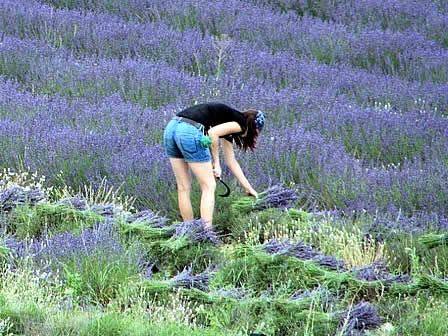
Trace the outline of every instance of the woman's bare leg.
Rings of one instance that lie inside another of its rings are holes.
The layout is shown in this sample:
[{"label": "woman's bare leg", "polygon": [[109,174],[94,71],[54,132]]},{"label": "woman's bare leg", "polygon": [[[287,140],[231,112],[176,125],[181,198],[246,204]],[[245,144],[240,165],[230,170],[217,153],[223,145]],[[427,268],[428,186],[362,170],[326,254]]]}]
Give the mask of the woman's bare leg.
[{"label": "woman's bare leg", "polygon": [[170,158],[170,162],[176,179],[177,184],[178,196],[178,204],[181,215],[184,221],[189,220],[193,220],[194,218],[190,197],[191,185],[191,178],[188,165],[183,159]]},{"label": "woman's bare leg", "polygon": [[210,161],[208,162],[189,162],[188,164],[193,172],[199,183],[201,190],[201,198],[200,211],[201,217],[206,223],[207,228],[212,226],[215,199],[215,195],[216,183],[212,169],[212,165]]}]

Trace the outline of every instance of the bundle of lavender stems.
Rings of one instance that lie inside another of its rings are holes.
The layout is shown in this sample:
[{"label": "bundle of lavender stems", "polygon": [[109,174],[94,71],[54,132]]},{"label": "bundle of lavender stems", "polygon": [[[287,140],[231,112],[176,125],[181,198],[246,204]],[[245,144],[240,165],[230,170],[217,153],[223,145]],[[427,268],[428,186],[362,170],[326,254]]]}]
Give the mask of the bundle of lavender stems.
[{"label": "bundle of lavender stems", "polygon": [[180,238],[184,237],[193,242],[202,243],[210,243],[216,246],[220,244],[221,242],[216,232],[209,227],[207,227],[205,221],[201,218],[197,219],[194,219],[190,221],[185,221],[174,225],[175,229],[174,238]]},{"label": "bundle of lavender stems", "polygon": [[208,286],[211,272],[208,270],[195,275],[192,274],[192,265],[191,265],[185,269],[170,280],[174,287],[180,287],[189,289],[194,288],[204,291],[208,289]]},{"label": "bundle of lavender stems", "polygon": [[302,241],[294,242],[287,240],[281,241],[274,239],[269,241],[262,246],[265,252],[271,254],[284,255],[288,256],[292,256],[302,260],[311,260],[315,262],[320,266],[326,267],[332,270],[345,271],[346,269],[345,265],[343,260],[339,260],[333,256],[326,256],[315,250],[311,247],[303,243]]},{"label": "bundle of lavender stems", "polygon": [[389,272],[387,265],[381,260],[377,260],[371,264],[363,266],[358,268],[354,267],[352,270],[356,274],[356,278],[360,280],[373,281],[381,281],[387,283],[397,282],[404,283],[409,283],[411,280],[410,276],[406,274],[392,275]]},{"label": "bundle of lavender stems", "polygon": [[83,211],[88,209],[88,204],[86,199],[79,195],[75,195],[77,196],[63,198],[59,200],[59,201],[54,204],[59,205],[60,205],[75,209],[76,210]]},{"label": "bundle of lavender stems", "polygon": [[275,208],[286,209],[290,207],[298,198],[297,191],[286,187],[281,184],[273,185],[259,194],[257,200],[252,197],[243,197],[235,201],[232,205],[234,209],[240,211],[244,212],[248,212],[254,210],[261,210],[269,208]]},{"label": "bundle of lavender stems", "polygon": [[8,212],[10,211],[19,205],[23,205],[27,204],[30,205],[34,205],[39,202],[45,201],[49,200],[46,194],[39,190],[31,189],[26,189],[18,186],[14,186],[1,192],[0,195],[0,212]]},{"label": "bundle of lavender stems", "polygon": [[364,330],[370,330],[375,329],[381,325],[382,321],[380,317],[375,309],[370,303],[366,302],[361,302],[353,307],[353,308],[342,314],[341,319],[343,323],[342,335],[346,336],[359,335],[365,335]]},{"label": "bundle of lavender stems", "polygon": [[154,212],[151,210],[143,210],[135,214],[131,215],[126,218],[126,222],[130,223],[135,222],[143,222],[151,227],[156,228],[162,228],[167,226],[168,219],[164,216],[160,216],[158,213]]}]

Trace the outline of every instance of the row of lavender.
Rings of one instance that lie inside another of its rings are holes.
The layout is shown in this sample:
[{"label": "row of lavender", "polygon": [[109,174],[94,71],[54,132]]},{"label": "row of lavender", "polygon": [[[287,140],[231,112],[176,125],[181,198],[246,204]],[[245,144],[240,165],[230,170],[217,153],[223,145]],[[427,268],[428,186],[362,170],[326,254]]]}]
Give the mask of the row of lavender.
[{"label": "row of lavender", "polygon": [[[259,105],[272,113],[271,123],[278,125],[267,132],[260,145],[261,153],[271,153],[272,145],[285,150],[274,158],[255,154],[247,159],[248,169],[260,178],[256,185],[264,185],[267,178],[282,178],[295,181],[306,187],[322,205],[352,208],[384,208],[391,204],[404,208],[407,213],[423,209],[444,214],[446,207],[446,169],[443,149],[446,144],[446,119],[434,117],[435,107],[446,107],[446,85],[416,84],[355,71],[346,67],[341,70],[297,60],[288,52],[272,55],[263,46],[253,49],[250,44],[234,41],[225,52],[228,62],[223,72],[219,71],[219,47],[209,35],[204,36],[196,31],[178,33],[169,29],[163,24],[128,25],[110,15],[96,14],[83,15],[78,12],[50,11],[38,25],[21,26],[32,30],[22,32],[24,36],[36,36],[68,48],[55,51],[44,44],[5,37],[2,44],[3,52],[2,72],[21,81],[24,87],[35,93],[83,98],[72,105],[59,98],[37,101],[11,114],[10,106],[23,106],[24,96],[18,91],[18,99],[6,101],[2,114],[10,119],[3,123],[4,135],[2,140],[12,151],[4,151],[5,162],[17,162],[13,153],[21,153],[20,160],[53,176],[61,169],[68,182],[93,181],[103,174],[112,176],[116,184],[126,179],[128,190],[141,197],[162,197],[157,181],[162,181],[169,174],[160,145],[160,127],[175,110],[199,97],[204,100],[216,98],[241,106]],[[398,104],[405,95],[405,105],[414,106],[405,117],[394,114],[395,108],[360,109],[340,95],[352,90],[360,97],[374,98],[388,87],[394,88],[385,94]],[[406,157],[414,157],[416,162],[403,164],[403,168],[365,170],[361,164],[346,154],[347,149],[356,155],[374,162],[399,164]],[[95,54],[108,46],[117,47],[114,55],[124,61],[97,58],[77,59],[70,54]],[[145,27],[156,37],[151,41],[144,35],[132,42],[121,37]],[[55,40],[68,26],[62,19],[72,18],[73,40]],[[216,74],[217,80],[178,73],[179,69]],[[300,119],[300,127],[284,127],[280,121]],[[331,74],[338,84],[323,89],[329,79],[325,74]],[[264,81],[251,79],[253,66]],[[417,91],[425,100],[414,103],[412,95]],[[138,107],[128,102],[157,107],[153,110]],[[4,97],[16,95],[7,85]],[[23,144],[17,134],[30,134]],[[353,88],[353,78],[360,78],[361,85]],[[245,67],[245,78],[234,78]],[[88,40],[98,49],[85,49]],[[284,77],[270,81],[279,71]],[[264,57],[250,62],[255,54]],[[142,55],[138,60],[123,58]],[[210,55],[216,55],[211,63],[206,57]],[[115,93],[121,94],[105,99],[101,98]],[[118,22],[117,28],[105,29]],[[37,158],[32,153],[46,153]],[[173,105],[160,109],[166,102]],[[302,127],[320,132],[307,132]],[[36,105],[44,108],[36,113]],[[95,115],[105,119],[97,122]],[[328,141],[321,133],[334,139]],[[341,82],[336,80],[345,73]],[[57,29],[49,28],[51,22]],[[298,63],[301,67],[292,71]],[[286,86],[278,92],[278,86]]]},{"label": "row of lavender", "polygon": [[[378,30],[363,30],[356,32],[347,29],[344,25],[332,24],[316,19],[307,17],[299,18],[291,13],[275,14],[271,10],[257,7],[236,0],[220,2],[166,2],[154,3],[147,9],[153,16],[167,22],[176,28],[195,28],[196,33],[210,38],[210,34],[227,34],[236,40],[246,40],[252,45],[268,47],[271,52],[287,52],[304,59],[315,59],[322,63],[331,64],[347,64],[382,74],[396,75],[413,80],[427,80],[442,83],[448,80],[448,52],[437,43],[426,39],[423,35],[417,32],[395,32]],[[21,37],[35,37],[44,39],[52,43],[71,47],[78,52],[88,52],[106,56],[139,56],[151,54],[151,48],[141,49],[162,37],[154,34],[153,29],[161,26],[167,28],[165,24],[157,21],[153,23],[139,23],[129,22],[112,15],[71,10],[61,10],[29,1],[18,3],[8,0],[0,7],[2,20],[1,29]],[[164,42],[177,32],[163,30]],[[190,50],[198,50],[197,40],[191,40]],[[191,38],[191,34],[181,34],[186,38]],[[171,57],[167,51],[164,57]]]},{"label": "row of lavender", "polygon": [[263,105],[259,107],[272,112],[276,117],[270,121],[300,120],[305,128],[316,130],[336,141],[343,143],[347,151],[372,164],[400,164],[406,159],[430,161],[444,156],[448,138],[448,120],[421,111],[410,111],[405,114],[397,114],[388,107],[360,108],[342,96],[338,96],[337,88],[306,87],[277,91],[275,87],[252,80],[248,86],[243,81],[224,75],[219,79],[205,79],[184,74],[163,63],[151,63],[128,59],[122,61],[91,58],[79,60],[72,57],[63,49],[54,50],[37,42],[5,38],[1,47],[2,55],[0,62],[2,73],[21,80],[22,87],[39,94],[53,95],[58,94],[72,98],[82,97],[91,102],[96,102],[116,93],[123,101],[152,107],[171,105],[155,118],[151,118],[151,128],[144,121],[148,118],[132,109],[118,116],[106,116],[104,108],[93,105],[82,114],[72,112],[73,108],[64,108],[65,113],[50,112],[46,106],[27,108],[7,115],[17,118],[35,114],[40,110],[51,114],[51,118],[60,118],[59,124],[102,134],[112,129],[118,132],[151,144],[161,136],[153,129],[161,129],[173,112],[201,97],[205,100],[212,99],[224,100],[243,106],[255,106],[257,101],[263,101]]},{"label": "row of lavender", "polygon": [[[395,0],[391,1],[365,0],[336,1],[326,0],[314,1],[300,0],[252,0],[251,3],[257,6],[264,7],[275,12],[292,12],[300,16],[306,15],[318,17],[323,20],[343,24],[351,29],[358,30],[367,26],[371,29],[376,29],[398,31],[422,31],[426,37],[439,43],[444,47],[448,47],[448,37],[445,33],[448,29],[448,15],[444,14],[448,8],[443,2],[424,2],[416,0],[406,1]],[[77,9],[81,8],[96,11],[108,12],[130,21],[147,22],[156,19],[158,14],[153,11],[154,7],[167,6],[163,1],[153,1],[149,3],[144,0],[107,0],[99,1],[77,0],[40,0],[40,2],[50,4],[56,8],[67,9]],[[233,1],[234,6],[226,6],[236,11],[243,6],[246,11],[249,4]],[[209,1],[208,4],[217,5]],[[188,24],[188,19],[184,22]]]},{"label": "row of lavender", "polygon": [[[299,61],[293,57],[283,54],[272,55],[262,50],[251,51],[245,44],[237,44],[227,51],[227,56],[220,66],[223,70],[220,77],[226,75],[237,81],[250,84],[254,81],[263,85],[285,90],[307,87],[323,87],[334,91],[334,96],[342,95],[354,100],[361,106],[375,106],[376,102],[386,105],[395,112],[420,111],[436,115],[444,114],[448,107],[447,84],[415,83],[370,74],[364,71],[356,71],[346,67],[334,68],[309,61]],[[2,74],[16,78],[23,82],[31,81],[29,71],[45,73],[33,74],[44,80],[50,80],[55,71],[59,77],[63,75],[62,67],[69,67],[63,71],[68,75],[78,70],[78,61],[69,53],[74,50],[61,48],[55,50],[41,42],[25,40],[24,42],[3,35],[2,44]],[[185,68],[196,68],[210,74],[218,74],[219,51],[207,42],[196,50],[189,48],[192,39],[200,37],[182,38],[181,34],[174,39],[162,43],[164,36],[159,35],[161,39],[148,47],[154,55],[148,59],[139,58],[137,63],[142,66],[148,61],[160,63],[165,61],[173,67],[170,71],[174,77],[192,83],[185,75],[175,73]],[[118,72],[121,65],[118,61],[101,61],[94,57],[83,63],[89,63],[91,68],[98,67],[99,63],[108,65],[108,72]],[[127,82],[149,79],[148,75],[139,73],[140,79],[129,78]],[[95,89],[100,94],[105,89],[100,89],[96,83],[87,92],[91,92]],[[58,90],[44,85],[40,93],[49,93],[45,89]],[[70,94],[79,95],[79,90],[72,88]],[[58,57],[57,61],[48,61],[48,57]],[[165,88],[169,84],[157,83]],[[200,56],[196,57],[195,53],[199,55],[207,55],[207,58]],[[259,56],[253,60],[253,52]],[[35,89],[36,85],[30,87],[26,89]],[[42,69],[53,70],[48,73]],[[152,104],[143,100],[143,104]],[[198,94],[191,87],[193,94]],[[154,31],[155,36],[160,31]],[[164,57],[168,52],[169,58]],[[97,72],[104,73],[105,69]]]},{"label": "row of lavender", "polygon": [[[278,88],[301,86],[305,83],[312,83],[323,87],[331,83],[338,89],[338,94],[345,94],[362,105],[377,101],[390,104],[393,109],[397,111],[416,109],[444,111],[448,105],[446,92],[448,88],[447,84],[436,85],[429,83],[414,83],[354,70],[349,65],[336,68],[323,66],[313,62],[298,60],[294,54],[287,51],[273,55],[271,50],[261,47],[255,48],[246,42],[233,41],[225,47],[215,43],[211,35],[202,36],[201,32],[189,30],[182,33],[171,30],[163,23],[142,25],[130,24],[113,16],[102,14],[91,14],[85,15],[77,11],[55,11],[50,8],[29,5],[25,8],[14,4],[7,7],[7,3],[0,7],[2,29],[20,37],[40,38],[57,47],[65,46],[70,52],[77,54],[93,54],[102,57],[137,57],[141,60],[164,61],[180,70],[185,70],[198,74],[214,76],[223,71],[233,77],[240,77],[245,80],[255,77],[264,82],[269,81]],[[21,26],[20,17],[24,22]]]},{"label": "row of lavender", "polygon": [[[318,17],[325,20],[346,25],[351,29],[357,30],[366,27],[377,29],[397,31],[420,31],[428,38],[440,43],[444,48],[448,47],[448,37],[445,32],[448,30],[448,17],[447,13],[448,7],[445,1],[426,1],[412,0],[408,1],[392,0],[385,1],[373,0],[354,0],[342,1],[320,0],[316,1],[298,0],[252,0],[251,2],[258,5],[268,6],[278,11],[292,11],[299,15],[309,15]],[[63,6],[62,1],[50,0],[51,2],[56,3],[60,6]]]},{"label": "row of lavender", "polygon": [[248,41],[256,45],[268,46],[272,52],[288,51],[301,58],[314,59],[326,64],[348,64],[376,72],[412,79],[430,80],[446,82],[447,53],[439,44],[427,40],[424,35],[416,31],[396,32],[367,28],[352,30],[341,24],[330,23],[311,17],[299,17],[291,13],[278,14],[269,9],[253,6],[240,0],[204,1],[176,1],[172,2],[156,1],[147,9],[157,14],[156,17],[179,29],[191,27],[210,32],[215,35],[226,34],[235,39]]},{"label": "row of lavender", "polygon": [[[61,177],[69,184],[87,183],[100,180],[102,176],[108,176],[110,181],[116,185],[123,185],[125,191],[164,210],[164,205],[169,206],[170,197],[165,186],[168,180],[168,190],[174,191],[170,170],[159,141],[148,134],[149,122],[159,123],[166,108],[155,109],[138,107],[124,102],[116,95],[106,98],[100,103],[93,105],[80,101],[71,104],[61,97],[37,97],[22,92],[14,85],[7,83],[0,86],[1,95],[0,111],[9,113],[10,118],[4,118],[0,124],[2,164],[17,165],[24,164],[48,176],[50,181],[55,182]],[[440,216],[447,216],[447,193],[448,184],[446,164],[436,160],[425,166],[422,160],[414,164],[407,163],[396,167],[369,169],[346,153],[343,144],[329,140],[316,131],[306,131],[301,124],[282,127],[269,127],[261,139],[257,152],[239,157],[257,188],[264,188],[269,181],[275,182],[281,180],[294,181],[301,186],[311,200],[323,207],[360,211],[364,209],[374,213],[377,208],[387,210],[393,217],[401,207],[408,216],[423,209],[432,214],[431,222],[436,224]],[[102,112],[102,119],[111,121],[108,127],[92,131],[88,129],[91,114]],[[25,117],[13,121],[13,117],[26,113]],[[66,125],[73,117],[73,126]],[[41,111],[36,111],[35,106],[40,106]],[[31,116],[28,111],[35,112]]]}]

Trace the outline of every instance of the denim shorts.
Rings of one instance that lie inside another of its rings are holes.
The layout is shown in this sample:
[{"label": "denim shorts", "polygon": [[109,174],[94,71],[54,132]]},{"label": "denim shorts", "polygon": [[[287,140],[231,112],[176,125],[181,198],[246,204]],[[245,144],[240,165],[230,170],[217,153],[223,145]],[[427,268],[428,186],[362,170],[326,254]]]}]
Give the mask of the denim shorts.
[{"label": "denim shorts", "polygon": [[205,148],[201,146],[200,141],[201,137],[204,135],[203,130],[196,127],[188,123],[178,120],[170,120],[164,131],[164,143],[165,153],[172,158],[182,158],[187,162],[206,162],[211,161],[211,156],[209,148]]}]

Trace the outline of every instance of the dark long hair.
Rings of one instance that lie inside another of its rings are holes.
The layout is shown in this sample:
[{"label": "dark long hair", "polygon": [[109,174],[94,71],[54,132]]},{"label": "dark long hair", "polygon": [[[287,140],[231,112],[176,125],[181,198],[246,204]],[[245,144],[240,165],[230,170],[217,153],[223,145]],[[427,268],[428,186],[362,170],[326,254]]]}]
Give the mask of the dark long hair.
[{"label": "dark long hair", "polygon": [[259,131],[256,127],[255,121],[257,112],[256,110],[247,110],[242,113],[246,120],[247,131],[247,135],[244,137],[239,136],[234,136],[234,139],[237,146],[244,151],[247,151],[249,148],[252,152],[256,148],[256,144],[259,133]]}]

